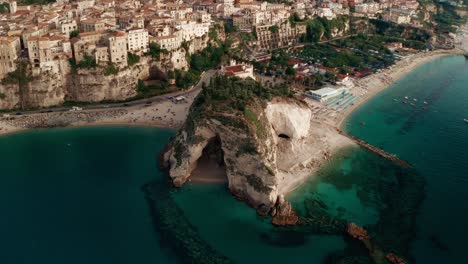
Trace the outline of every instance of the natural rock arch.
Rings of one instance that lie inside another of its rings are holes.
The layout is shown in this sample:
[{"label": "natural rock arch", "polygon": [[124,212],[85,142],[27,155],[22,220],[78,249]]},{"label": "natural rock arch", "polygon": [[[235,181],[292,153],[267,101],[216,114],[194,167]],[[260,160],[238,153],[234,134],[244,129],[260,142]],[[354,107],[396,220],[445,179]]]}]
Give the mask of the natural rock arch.
[{"label": "natural rock arch", "polygon": [[220,136],[216,135],[208,140],[202,151],[200,156],[197,160],[195,165],[189,177],[190,180],[199,182],[222,183],[227,183],[228,181],[226,170],[226,165],[224,159],[224,152],[222,148],[222,142]]}]

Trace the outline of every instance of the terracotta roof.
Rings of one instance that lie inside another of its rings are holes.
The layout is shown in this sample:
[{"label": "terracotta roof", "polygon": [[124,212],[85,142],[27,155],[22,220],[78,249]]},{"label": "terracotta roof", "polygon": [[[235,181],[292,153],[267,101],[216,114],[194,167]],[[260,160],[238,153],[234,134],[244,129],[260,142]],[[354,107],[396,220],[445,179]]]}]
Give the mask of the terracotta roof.
[{"label": "terracotta roof", "polygon": [[229,72],[237,73],[238,72],[242,72],[244,71],[242,65],[233,65],[235,66],[231,66],[225,67],[225,71],[226,73]]}]

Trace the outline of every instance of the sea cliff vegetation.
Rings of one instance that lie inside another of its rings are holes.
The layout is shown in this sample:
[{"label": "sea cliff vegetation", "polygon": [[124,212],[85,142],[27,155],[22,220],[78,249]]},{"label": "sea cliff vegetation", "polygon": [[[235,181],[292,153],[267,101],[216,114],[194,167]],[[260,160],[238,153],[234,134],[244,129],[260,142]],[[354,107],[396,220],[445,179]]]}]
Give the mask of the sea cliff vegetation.
[{"label": "sea cliff vegetation", "polygon": [[[256,113],[258,110],[263,109],[267,101],[271,100],[274,96],[284,96],[291,97],[293,94],[286,85],[278,85],[271,88],[264,86],[252,79],[242,79],[235,77],[230,78],[218,75],[213,77],[207,85],[203,83],[203,89],[192,105],[190,113],[186,123],[187,130],[193,132],[197,122],[201,122],[204,119],[208,119],[212,118],[227,126],[243,130],[249,129],[249,127],[253,129],[259,138],[265,137],[266,132],[261,119]],[[244,147],[250,151],[250,147]]]}]

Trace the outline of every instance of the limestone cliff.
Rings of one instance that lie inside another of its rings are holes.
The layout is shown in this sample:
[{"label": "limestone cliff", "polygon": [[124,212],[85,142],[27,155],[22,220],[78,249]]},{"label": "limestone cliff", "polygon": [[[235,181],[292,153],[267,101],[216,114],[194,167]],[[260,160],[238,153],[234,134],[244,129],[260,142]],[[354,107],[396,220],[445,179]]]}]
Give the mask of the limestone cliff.
[{"label": "limestone cliff", "polygon": [[68,77],[67,100],[74,101],[93,102],[97,102],[105,100],[122,100],[137,96],[137,91],[136,89],[138,80],[146,80],[149,76],[149,69],[150,67],[146,57],[143,57],[138,64],[119,70],[119,72],[115,74],[105,75],[103,68],[97,68],[94,70],[87,70],[81,69]]},{"label": "limestone cliff", "polygon": [[121,69],[116,74],[104,75],[105,67],[98,67],[94,69],[78,69],[77,72],[73,72],[67,60],[59,61],[60,69],[55,71],[45,71],[35,74],[29,75],[29,81],[21,87],[17,84],[0,84],[0,110],[18,109],[39,108],[59,105],[66,101],[95,102],[106,100],[124,100],[133,97],[137,94],[137,84],[138,80],[145,80],[149,78],[151,64],[146,57],[142,57],[139,63],[132,66]]},{"label": "limestone cliff", "polygon": [[46,72],[36,75],[29,74],[30,69],[25,69],[28,73],[26,74],[29,81],[26,82],[20,87],[18,83],[0,84],[0,93],[4,95],[0,99],[0,109],[31,108],[37,108],[58,105],[64,102],[67,86],[66,74],[69,72],[69,66],[68,61],[62,61],[58,63],[61,67],[62,71],[58,72]]},{"label": "limestone cliff", "polygon": [[[166,164],[169,168],[169,173],[174,185],[181,186],[187,181],[196,167],[206,147],[215,139],[219,143],[218,147],[222,149],[222,157],[230,191],[239,197],[246,200],[255,207],[267,211],[276,205],[278,197],[292,190],[314,171],[333,149],[350,141],[331,129],[314,124],[311,108],[305,102],[290,98],[276,97],[272,100],[251,99],[254,103],[249,103],[242,112],[225,108],[230,103],[223,101],[222,111],[217,101],[215,106],[212,101],[216,94],[210,95],[204,90],[194,103],[184,127],[179,131],[171,146],[164,156]],[[223,89],[215,85],[214,89]]]}]

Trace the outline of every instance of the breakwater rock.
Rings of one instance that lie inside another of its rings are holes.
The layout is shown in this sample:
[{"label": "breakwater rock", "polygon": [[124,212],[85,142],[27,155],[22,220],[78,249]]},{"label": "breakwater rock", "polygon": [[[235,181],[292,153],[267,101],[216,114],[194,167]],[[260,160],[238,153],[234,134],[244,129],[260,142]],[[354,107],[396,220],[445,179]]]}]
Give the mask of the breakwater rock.
[{"label": "breakwater rock", "polygon": [[181,263],[207,263],[226,264],[233,262],[216,250],[201,238],[197,230],[184,215],[184,212],[178,206],[171,196],[171,191],[165,183],[155,181],[144,185],[142,189],[145,195],[152,218],[155,229],[161,233],[163,244],[167,244],[170,248],[174,250]]}]

